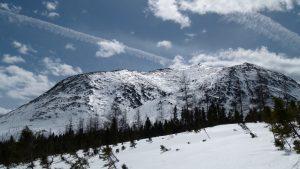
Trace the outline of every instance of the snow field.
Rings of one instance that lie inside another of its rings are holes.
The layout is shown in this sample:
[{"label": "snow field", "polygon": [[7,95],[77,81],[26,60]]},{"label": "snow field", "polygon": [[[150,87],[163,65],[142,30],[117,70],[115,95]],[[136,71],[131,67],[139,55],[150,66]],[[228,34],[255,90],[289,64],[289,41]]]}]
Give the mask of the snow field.
[{"label": "snow field", "polygon": [[[116,167],[121,168],[122,164],[126,164],[129,169],[289,169],[298,168],[299,155],[277,150],[273,143],[273,138],[272,134],[265,123],[250,123],[246,125],[259,137],[253,138],[247,133],[237,124],[223,125],[207,128],[206,130],[211,139],[209,139],[203,130],[197,133],[191,132],[180,133],[176,135],[170,135],[153,138],[151,143],[145,139],[137,141],[136,148],[131,148],[129,142],[123,144],[127,149],[121,151],[122,144],[113,147],[113,151],[119,148],[120,152],[115,154],[119,160]],[[95,169],[103,168],[104,161],[100,160],[97,155],[88,159],[90,168]],[[71,167],[56,156],[52,168],[69,168]],[[161,152],[160,145],[164,145],[170,151]],[[78,151],[79,156],[83,156],[83,151]],[[14,168],[27,168],[24,166],[18,166]],[[65,155],[69,159],[73,159],[69,155]],[[38,166],[36,168],[42,168]]]}]

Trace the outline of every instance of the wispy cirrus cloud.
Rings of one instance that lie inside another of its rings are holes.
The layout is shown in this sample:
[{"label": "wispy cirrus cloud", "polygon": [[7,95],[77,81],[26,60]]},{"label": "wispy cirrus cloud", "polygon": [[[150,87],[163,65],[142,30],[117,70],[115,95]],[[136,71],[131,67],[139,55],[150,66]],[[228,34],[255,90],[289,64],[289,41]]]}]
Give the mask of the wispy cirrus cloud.
[{"label": "wispy cirrus cloud", "polygon": [[[57,25],[49,22],[43,21],[39,19],[34,18],[19,14],[16,14],[8,11],[2,10],[0,8],[0,16],[8,18],[12,22],[16,22],[20,24],[28,25],[36,28],[45,30],[61,36],[77,40],[95,45],[99,47],[98,43],[104,41],[109,41],[109,40],[88,34],[81,32],[68,28]],[[171,61],[167,58],[145,51],[132,47],[128,46],[124,44],[125,50],[125,52],[139,58],[145,59],[154,62],[158,63],[162,65],[166,65],[170,63]]]},{"label": "wispy cirrus cloud", "polygon": [[52,59],[48,57],[45,57],[43,60],[43,64],[45,65],[46,69],[45,73],[49,73],[55,76],[68,76],[82,73],[82,71],[80,67],[74,67],[70,65],[63,63],[62,62],[60,59]]},{"label": "wispy cirrus cloud", "polygon": [[[224,21],[232,23],[233,22],[241,25],[247,28],[265,36],[270,39],[279,43],[283,46],[295,50],[299,51],[300,40],[300,36],[296,33],[289,30],[279,23],[268,17],[264,15],[260,14],[260,12],[267,11],[278,11],[280,12],[289,11],[300,5],[299,0],[241,0],[181,0],[168,0],[168,4],[173,4],[174,8],[173,8],[178,14],[171,17],[161,15],[161,13],[167,13],[168,11],[165,0],[148,0],[149,6],[154,15],[164,20],[170,20],[176,23],[178,23],[183,27],[182,23],[177,21],[181,18],[182,14],[183,15],[188,18],[188,15],[185,15],[185,13],[192,13],[200,15],[204,15],[209,13],[213,13],[218,14],[224,16]],[[203,33],[206,33],[206,30],[203,30]],[[153,4],[156,4],[155,9]]]},{"label": "wispy cirrus cloud", "polygon": [[259,13],[234,13],[224,16],[224,20],[227,22],[231,22],[239,24],[243,26],[247,29],[254,31],[260,34],[265,36],[270,39],[279,43],[283,46],[291,49],[299,51],[300,41],[300,36],[296,33],[291,31],[275,21],[269,17],[266,16]]}]

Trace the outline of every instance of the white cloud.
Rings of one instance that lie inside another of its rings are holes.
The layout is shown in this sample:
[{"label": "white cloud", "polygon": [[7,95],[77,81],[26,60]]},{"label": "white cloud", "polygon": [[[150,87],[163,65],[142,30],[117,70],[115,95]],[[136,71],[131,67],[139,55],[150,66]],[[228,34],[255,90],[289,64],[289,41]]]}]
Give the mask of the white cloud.
[{"label": "white cloud", "polygon": [[18,41],[13,41],[13,44],[12,42],[13,47],[17,49],[19,53],[24,54],[29,54],[29,52],[36,53],[36,50],[35,50],[30,46],[22,43]]},{"label": "white cloud", "polygon": [[189,17],[183,14],[179,11],[179,5],[177,1],[175,0],[148,0],[149,7],[156,17],[160,18],[165,21],[173,21],[181,25],[181,28],[187,27],[191,25],[191,21],[190,21]]},{"label": "white cloud", "polygon": [[186,68],[188,65],[187,66],[183,57],[179,55],[176,55],[172,61],[172,63],[169,67],[171,68],[178,69]]},{"label": "white cloud", "polygon": [[114,55],[124,53],[125,51],[125,46],[117,40],[114,39],[111,41],[106,40],[98,42],[99,48],[100,49],[96,52],[96,56],[99,57],[108,58]]},{"label": "white cloud", "polygon": [[57,9],[59,4],[58,1],[44,1],[43,3],[45,7],[47,10],[43,12],[42,11],[42,15],[47,16],[49,18],[54,19],[59,17],[61,15],[56,11]]},{"label": "white cloud", "polygon": [[43,62],[46,67],[46,73],[50,73],[55,76],[68,76],[82,73],[82,72],[81,68],[78,67],[74,67],[70,65],[63,63],[62,64],[60,59],[56,59],[54,60],[48,57],[45,57],[43,60]]},{"label": "white cloud", "polygon": [[33,73],[22,68],[14,65],[11,65],[7,67],[0,67],[0,90],[2,90],[4,94],[5,93],[7,97],[15,99],[26,100],[32,99],[32,97],[35,97],[41,94],[50,88],[53,84],[53,83],[48,80],[47,76]]},{"label": "white cloud", "polygon": [[184,42],[189,42],[194,39],[197,35],[193,33],[186,33],[185,35],[188,37],[184,39]]},{"label": "white cloud", "polygon": [[271,52],[265,47],[263,47],[253,50],[240,48],[236,49],[229,49],[210,54],[202,53],[196,54],[193,58],[189,60],[189,63],[193,65],[199,63],[210,66],[219,67],[230,66],[240,64],[247,62],[251,63],[273,70],[284,73],[294,78],[295,80],[300,81],[300,58],[291,58],[283,54]]},{"label": "white cloud", "polygon": [[9,112],[10,111],[12,111],[10,109],[6,109],[6,108],[0,106],[0,116],[5,114]]},{"label": "white cloud", "polygon": [[196,34],[192,33],[186,33],[185,35],[189,37],[189,38],[193,38],[197,35]]},{"label": "white cloud", "polygon": [[52,18],[56,18],[60,16],[60,14],[56,12],[51,12],[47,13],[47,15],[48,17],[54,19]]},{"label": "white cloud", "polygon": [[195,13],[201,15],[209,13],[214,13],[222,15],[230,14],[235,13],[247,13],[267,11],[284,11],[293,9],[295,5],[299,4],[299,1],[295,0],[148,0],[148,5],[150,9],[156,17],[160,18],[165,21],[172,21],[181,25],[181,27],[186,27],[190,26],[191,22],[188,15],[182,13]]},{"label": "white cloud", "polygon": [[73,51],[77,50],[76,49],[74,45],[75,44],[69,43],[68,43],[65,45],[65,49]]},{"label": "white cloud", "polygon": [[157,46],[156,44],[157,47],[162,47],[168,49],[172,48],[172,42],[170,41],[165,40],[157,42]]},{"label": "white cloud", "polygon": [[200,14],[201,15],[209,13],[215,13],[225,15],[223,14],[238,13],[247,13],[251,12],[270,11],[282,11],[289,10],[293,8],[296,2],[295,0],[240,0],[192,0],[194,1],[188,0],[180,0],[180,9],[184,11],[188,11]]},{"label": "white cloud", "polygon": [[56,10],[57,6],[58,6],[58,2],[56,1],[52,2],[48,1],[50,2],[43,2],[43,3],[47,9],[47,10],[52,11]]},{"label": "white cloud", "polygon": [[[164,20],[171,20],[175,22],[175,23],[179,23],[182,28],[182,23],[177,21],[182,17],[179,15],[173,15],[174,12],[169,12],[167,5],[167,3],[171,4],[176,7],[172,9],[178,13],[182,14],[182,12],[191,13],[202,15],[209,13],[215,13],[221,15],[225,15],[225,21],[230,22],[234,22],[242,25],[249,29],[261,34],[275,41],[279,42],[282,46],[290,48],[294,50],[299,51],[300,40],[300,36],[296,33],[289,30],[280,24],[276,22],[270,18],[259,13],[265,11],[288,11],[294,8],[300,4],[300,0],[148,0],[149,6],[154,15],[163,19]],[[173,17],[169,17],[161,14],[169,14]],[[206,29],[201,32],[206,34]],[[186,42],[190,41],[190,39],[185,39]],[[189,18],[187,15],[185,17]]]},{"label": "white cloud", "polygon": [[18,56],[12,56],[9,54],[4,54],[3,57],[2,61],[5,63],[12,64],[16,63],[25,62],[25,61],[22,57]]},{"label": "white cloud", "polygon": [[12,4],[4,3],[0,3],[0,9],[6,10],[11,12],[18,13],[22,10],[22,7],[13,5]]}]

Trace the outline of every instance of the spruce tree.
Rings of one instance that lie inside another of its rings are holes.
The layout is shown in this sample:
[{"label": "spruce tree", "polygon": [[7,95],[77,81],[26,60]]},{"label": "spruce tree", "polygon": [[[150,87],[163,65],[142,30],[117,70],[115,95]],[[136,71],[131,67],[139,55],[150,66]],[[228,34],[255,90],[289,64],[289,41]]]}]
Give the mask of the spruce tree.
[{"label": "spruce tree", "polygon": [[117,169],[116,164],[119,161],[113,153],[111,147],[107,146],[105,147],[103,147],[100,155],[99,158],[106,162],[103,167],[107,167],[109,169]]},{"label": "spruce tree", "polygon": [[152,134],[151,132],[152,124],[150,120],[149,117],[147,117],[145,122],[144,129],[145,135],[150,141]]},{"label": "spruce tree", "polygon": [[118,123],[116,118],[114,117],[112,120],[111,126],[110,128],[110,132],[112,144],[117,144],[118,140]]}]

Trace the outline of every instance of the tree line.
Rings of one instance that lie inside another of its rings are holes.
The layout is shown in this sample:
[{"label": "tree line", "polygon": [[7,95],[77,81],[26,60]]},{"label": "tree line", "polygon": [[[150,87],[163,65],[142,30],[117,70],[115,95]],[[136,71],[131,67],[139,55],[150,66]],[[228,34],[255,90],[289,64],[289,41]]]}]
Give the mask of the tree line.
[{"label": "tree line", "polygon": [[[149,141],[153,137],[179,133],[187,131],[198,131],[204,128],[222,124],[253,122],[267,122],[274,136],[274,144],[282,150],[287,146],[294,149],[300,153],[300,134],[297,132],[300,128],[300,106],[294,101],[287,100],[287,97],[282,98],[274,98],[274,106],[271,110],[264,101],[263,97],[261,103],[258,109],[250,109],[246,116],[243,116],[242,99],[238,99],[241,103],[240,109],[236,109],[232,112],[226,112],[222,104],[215,100],[207,103],[205,108],[201,107],[191,100],[192,100],[186,80],[182,80],[181,92],[183,93],[180,99],[184,101],[183,107],[179,110],[176,105],[171,112],[164,112],[163,98],[158,102],[158,117],[155,121],[151,121],[148,116],[143,120],[138,108],[136,112],[133,123],[129,124],[126,112],[121,111],[116,102],[113,102],[110,112],[104,127],[100,127],[100,122],[98,118],[80,119],[76,127],[71,120],[66,127],[65,132],[61,134],[48,133],[48,135],[33,133],[29,127],[25,127],[17,140],[13,137],[7,140],[0,142],[0,164],[9,167],[16,164],[33,162],[38,159],[45,164],[49,164],[47,156],[59,155],[67,153],[74,154],[80,149],[87,150],[91,148],[95,150],[101,146],[115,145],[116,143],[130,142],[132,147],[135,147],[135,140],[143,139],[147,138]],[[171,118],[167,119],[164,117],[164,113],[171,114]],[[293,145],[287,140],[293,139]]]},{"label": "tree line", "polygon": [[22,131],[18,140],[11,136],[8,140],[0,142],[0,164],[1,164],[7,167],[22,163],[29,163],[38,159],[42,162],[45,162],[48,156],[59,155],[67,153],[70,154],[74,154],[81,149],[86,150],[91,148],[96,149],[101,146],[114,145],[116,144],[130,141],[132,146],[135,146],[135,140],[148,138],[150,141],[152,137],[167,135],[188,131],[198,131],[203,128],[222,124],[239,123],[243,122],[244,116],[236,110],[234,113],[225,113],[225,110],[222,106],[212,103],[206,112],[203,108],[194,107],[193,109],[185,107],[179,110],[176,105],[173,109],[171,118],[167,120],[158,118],[156,121],[152,122],[148,117],[144,120],[142,120],[139,109],[137,110],[133,124],[128,124],[126,115],[126,111],[122,113],[118,107],[112,105],[112,110],[110,114],[109,121],[104,128],[100,126],[99,118],[91,118],[85,121],[84,119],[79,120],[79,122],[75,127],[71,119],[67,126],[64,133],[59,135],[52,133],[46,134],[41,134],[33,133],[29,127],[25,127]]}]

